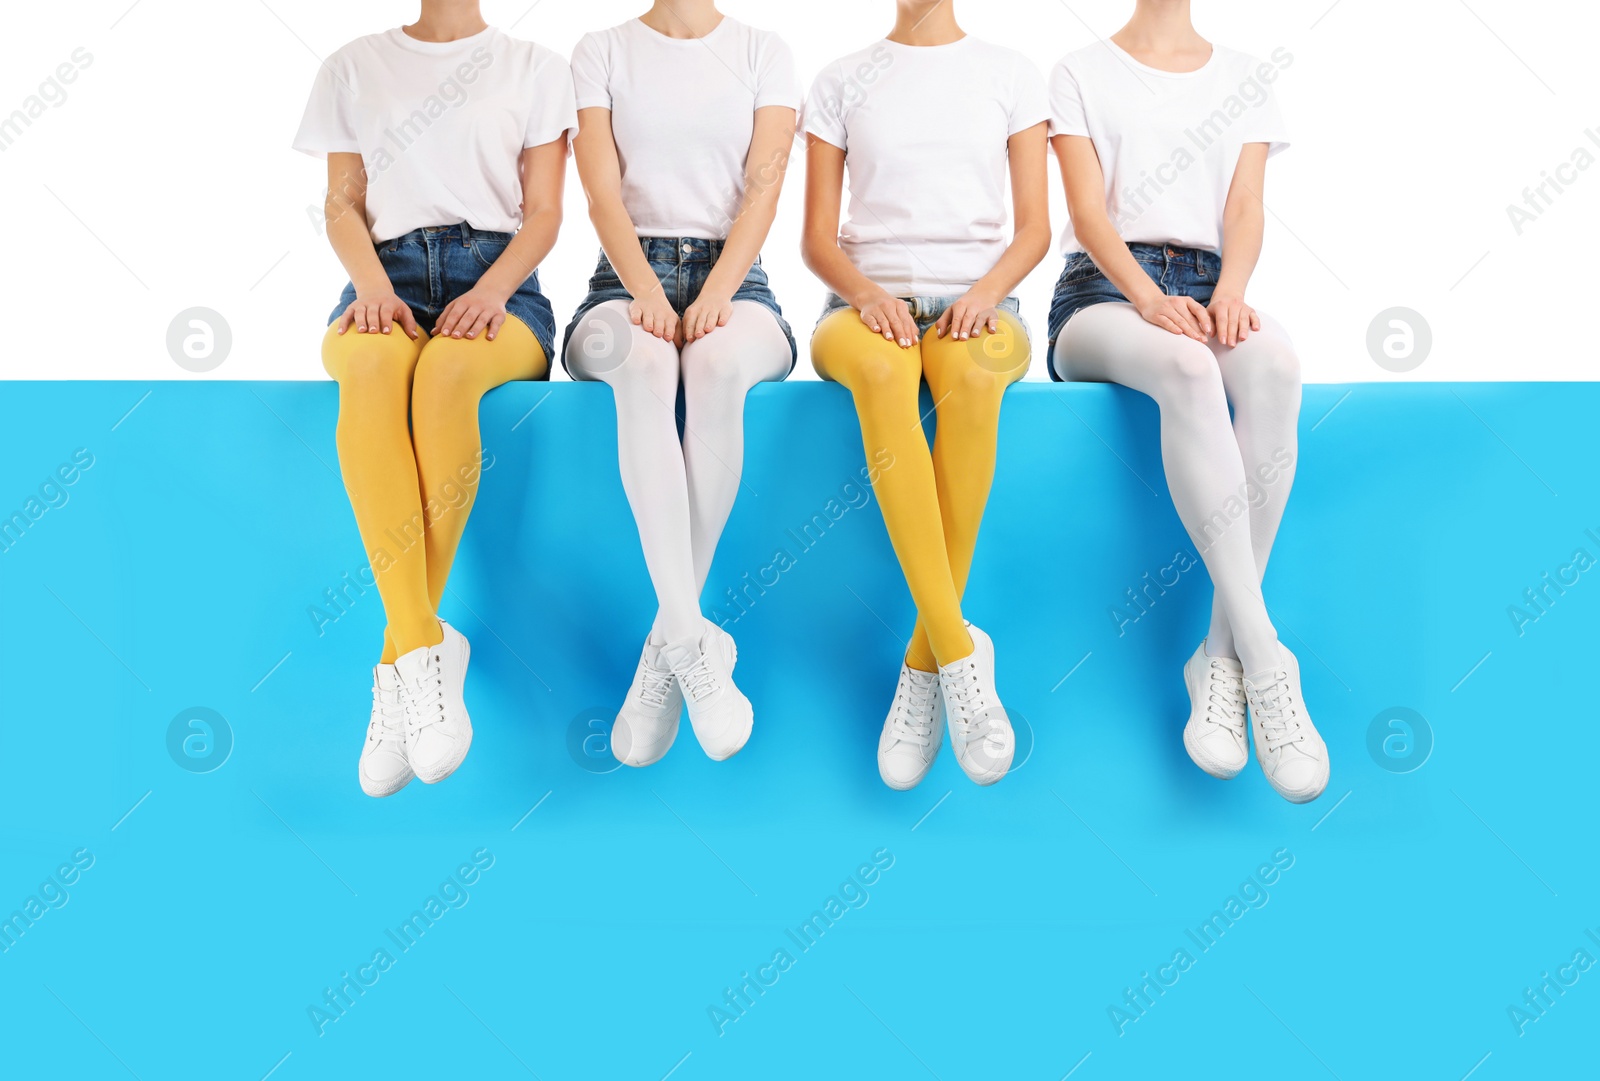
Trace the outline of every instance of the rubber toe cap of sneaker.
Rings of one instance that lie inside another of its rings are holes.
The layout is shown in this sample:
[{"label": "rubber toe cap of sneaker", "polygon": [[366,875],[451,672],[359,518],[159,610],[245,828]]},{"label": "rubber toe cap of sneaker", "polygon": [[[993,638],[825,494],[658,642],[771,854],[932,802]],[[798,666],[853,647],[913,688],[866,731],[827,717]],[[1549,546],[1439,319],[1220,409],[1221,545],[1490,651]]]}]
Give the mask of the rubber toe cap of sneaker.
[{"label": "rubber toe cap of sneaker", "polygon": [[633,767],[643,767],[653,764],[663,758],[674,744],[678,729],[678,721],[660,721],[653,718],[644,720],[619,714],[611,735],[611,745],[614,756],[622,764]]}]

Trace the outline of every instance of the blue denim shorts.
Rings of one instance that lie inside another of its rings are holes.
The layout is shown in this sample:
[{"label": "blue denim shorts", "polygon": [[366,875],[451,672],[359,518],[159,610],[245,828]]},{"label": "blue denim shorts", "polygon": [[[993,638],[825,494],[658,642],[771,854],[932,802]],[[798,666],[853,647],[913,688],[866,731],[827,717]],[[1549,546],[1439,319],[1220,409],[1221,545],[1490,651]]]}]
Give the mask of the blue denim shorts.
[{"label": "blue denim shorts", "polygon": [[[1210,303],[1220,274],[1221,258],[1217,253],[1202,250],[1136,243],[1128,246],[1139,265],[1167,296],[1189,296],[1204,306]],[[1055,343],[1070,318],[1085,307],[1106,302],[1128,302],[1126,298],[1102,272],[1086,252],[1079,251],[1068,256],[1062,273],[1055,287],[1049,318],[1049,344],[1047,359],[1052,380],[1063,381],[1053,367]]]},{"label": "blue denim shorts", "polygon": [[[397,296],[409,306],[420,327],[431,331],[447,304],[472,288],[484,272],[503,253],[513,234],[478,230],[465,223],[454,225],[422,228],[376,245],[378,257]],[[506,302],[506,312],[528,325],[548,357],[552,357],[556,326],[552,306],[541,291],[536,270]],[[336,321],[356,298],[355,286],[348,283],[328,323]]]},{"label": "blue denim shorts", "polygon": [[[898,298],[907,304],[920,334],[925,334],[960,297],[956,296],[915,296]],[[826,297],[823,310],[818,320],[818,324],[837,311],[850,308],[850,304],[836,294],[829,292]],[[998,306],[1016,316],[1026,332],[1031,336],[1026,320],[1020,315],[1020,301],[1015,295],[1004,299]]]},{"label": "blue denim shorts", "polygon": [[[639,242],[674,311],[680,318],[699,296],[713,267],[721,256],[725,241],[699,238],[640,237]],[[566,368],[566,351],[573,333],[586,313],[601,303],[633,300],[603,250],[589,284],[589,291],[569,322],[563,338],[562,363]],[[790,344],[792,372],[797,354],[795,340],[758,257],[744,280],[732,296],[733,301],[754,301],[771,311]]]}]

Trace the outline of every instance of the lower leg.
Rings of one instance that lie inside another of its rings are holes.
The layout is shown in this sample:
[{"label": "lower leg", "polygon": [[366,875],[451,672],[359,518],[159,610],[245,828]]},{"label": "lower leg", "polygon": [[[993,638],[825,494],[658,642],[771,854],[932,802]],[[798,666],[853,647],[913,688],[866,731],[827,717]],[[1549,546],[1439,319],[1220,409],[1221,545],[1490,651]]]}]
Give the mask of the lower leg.
[{"label": "lower leg", "polygon": [[438,610],[480,483],[483,458],[478,411],[484,393],[511,380],[538,379],[548,371],[548,361],[534,333],[516,317],[508,317],[494,340],[441,338],[431,340],[422,352],[415,375],[412,403],[412,430],[427,528],[426,541],[429,594],[433,609]]},{"label": "lower leg", "polygon": [[[1030,357],[1029,340],[1019,321],[1004,312],[997,334],[981,328],[978,337],[960,342],[931,333],[923,339],[924,371],[937,408],[937,427],[932,456],[951,574],[958,596],[964,593],[995,469],[1001,401],[1006,388],[1026,374]],[[906,657],[907,665],[925,671],[937,670],[925,623],[919,616]]]},{"label": "lower leg", "polygon": [[686,417],[683,451],[690,508],[691,540],[697,593],[703,590],[719,541],[739,491],[744,453],[744,411],[747,394],[758,382],[783,379],[792,365],[791,344],[771,312],[759,303],[736,300],[729,323],[681,350]]},{"label": "lower leg", "polygon": [[413,373],[423,346],[396,328],[388,334],[349,331],[342,335],[330,328],[323,342],[323,365],[340,386],[340,406],[336,438],[342,475],[388,621],[382,663],[391,663],[399,653],[437,643],[442,637],[428,592],[425,538],[426,525],[408,419]]},{"label": "lower leg", "polygon": [[660,608],[656,626],[666,642],[681,642],[700,637],[703,627],[692,551],[688,487],[675,410],[680,364],[678,348],[631,325],[625,301],[608,301],[590,310],[572,336],[567,349],[568,366],[577,378],[604,381],[613,389],[617,418],[619,470],[638,529],[644,556]]},{"label": "lower leg", "polygon": [[920,344],[906,350],[870,331],[853,310],[835,312],[819,326],[812,340],[813,359],[820,375],[837,381],[851,391],[859,418],[868,467],[876,476],[873,486],[888,533],[919,614],[926,627],[930,649],[937,664],[948,664],[970,655],[974,647],[961,615],[959,594],[951,574],[950,561],[943,534],[936,477],[917,406],[922,369]]},{"label": "lower leg", "polygon": [[[1293,484],[1298,462],[1298,417],[1301,399],[1301,370],[1292,342],[1276,322],[1262,315],[1262,328],[1232,349],[1211,341],[1234,413],[1233,429],[1246,471],[1250,500],[1250,533],[1258,578],[1263,577]],[[1206,651],[1214,656],[1236,657],[1233,633],[1221,605],[1214,600]]]},{"label": "lower leg", "polygon": [[1232,431],[1226,396],[1215,357],[1205,345],[1146,323],[1129,304],[1103,302],[1074,314],[1057,341],[1056,368],[1074,379],[1116,382],[1151,396],[1160,408],[1163,463],[1175,509],[1208,570],[1247,674],[1278,664],[1277,637],[1263,603],[1248,526],[1233,511],[1247,495],[1243,462]]}]

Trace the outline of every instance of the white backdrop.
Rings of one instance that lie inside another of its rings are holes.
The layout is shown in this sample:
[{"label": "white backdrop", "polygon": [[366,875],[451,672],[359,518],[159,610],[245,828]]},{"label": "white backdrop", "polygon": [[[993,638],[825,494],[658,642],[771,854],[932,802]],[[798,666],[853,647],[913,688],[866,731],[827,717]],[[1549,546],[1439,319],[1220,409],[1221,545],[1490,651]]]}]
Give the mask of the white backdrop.
[{"label": "white backdrop", "polygon": [[[1296,143],[1269,166],[1267,248],[1249,299],[1285,322],[1299,345],[1308,381],[1589,379],[1597,358],[1592,246],[1600,239],[1600,87],[1594,56],[1600,13],[1592,3],[1489,0],[1195,0],[1201,34],[1260,56],[1284,46],[1294,59],[1277,84]],[[0,196],[8,210],[0,281],[10,305],[0,367],[4,378],[195,378],[322,379],[318,340],[345,277],[319,231],[323,164],[288,149],[319,59],[353,37],[413,20],[416,6],[401,0],[86,0],[69,4],[9,4],[0,68],[0,122],[15,109],[40,114],[0,132]],[[1061,54],[1116,31],[1132,0],[956,0],[968,32],[1024,50],[1045,72]],[[892,24],[891,0],[726,0],[724,12],[788,37],[807,81],[824,62],[880,38]],[[568,55],[580,34],[642,13],[644,0],[484,0],[488,21]],[[763,259],[803,348],[824,293],[797,257],[803,158],[799,156]],[[598,249],[573,172],[563,236],[540,275],[562,321],[580,299]],[[169,356],[168,327],[179,313],[200,306],[221,314],[232,340],[222,364],[200,376]],[[1375,316],[1402,306],[1421,342],[1426,321],[1432,350],[1383,367],[1367,344]],[[1060,258],[1053,252],[1020,289],[1024,313],[1040,336]],[[1507,209],[1550,177],[1535,213],[1516,226]],[[1052,165],[1054,226],[1066,212]]]}]

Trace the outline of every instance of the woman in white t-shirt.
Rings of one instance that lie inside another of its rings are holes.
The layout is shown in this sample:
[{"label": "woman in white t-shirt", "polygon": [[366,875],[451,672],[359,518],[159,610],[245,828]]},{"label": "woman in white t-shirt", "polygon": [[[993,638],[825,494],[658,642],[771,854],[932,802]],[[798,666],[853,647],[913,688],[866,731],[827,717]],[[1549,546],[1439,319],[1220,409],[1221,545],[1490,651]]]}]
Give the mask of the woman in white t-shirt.
[{"label": "woman in white t-shirt", "polygon": [[1183,670],[1192,706],[1183,741],[1196,765],[1218,778],[1234,778],[1248,761],[1246,708],[1259,763],[1272,786],[1290,801],[1306,802],[1321,794],[1328,780],[1328,752],[1305,709],[1297,660],[1279,641],[1259,588],[1296,468],[1300,373],[1294,348],[1282,328],[1245,302],[1245,291],[1261,250],[1264,220],[1262,192],[1266,161],[1288,142],[1271,86],[1293,58],[1282,49],[1267,63],[1204,41],[1190,23],[1188,0],[1138,0],[1132,20],[1110,39],[1066,55],[1051,75],[1052,132],[1072,219],[1064,238],[1067,261],[1052,304],[1050,368],[1054,378],[1121,383],[1151,396],[1159,404],[1163,460],[1174,504],[1216,587],[1210,630]]},{"label": "woman in white t-shirt", "polygon": [[[604,381],[615,394],[620,475],[635,518],[659,608],[610,740],[616,758],[629,766],[646,766],[662,758],[674,742],[684,707],[705,754],[720,762],[741,750],[752,730],[752,706],[731,680],[737,652],[730,634],[704,617],[698,600],[741,483],[744,399],[755,383],[786,378],[794,363],[794,341],[758,259],[775,214],[802,98],[789,48],[779,37],[722,15],[711,0],[661,0],[641,17],[582,38],[571,57],[580,127],[574,153],[603,250],[588,292],[567,330],[563,362],[574,379]],[[680,438],[675,408],[681,388],[685,431]]]},{"label": "woman in white t-shirt", "polygon": [[485,25],[476,3],[424,0],[417,23],[353,41],[327,58],[317,76],[294,147],[328,160],[327,234],[351,281],[333,312],[323,345],[324,366],[339,384],[338,452],[344,480],[389,625],[374,676],[371,718],[358,770],[362,789],[374,797],[395,793],[417,775],[430,784],[452,774],[466,755],[473,734],[462,696],[469,651],[465,637],[437,617],[447,578],[485,464],[478,428],[479,399],[489,390],[510,380],[547,378],[555,324],[534,270],[553,246],[559,228],[568,139],[576,124],[569,70],[558,54]]},{"label": "woman in white t-shirt", "polygon": [[[1022,54],[965,36],[946,0],[898,0],[896,24],[888,38],[827,66],[814,82],[805,110],[808,162],[804,256],[811,269],[833,291],[810,343],[816,371],[850,389],[860,422],[869,470],[888,532],[918,612],[878,750],[879,774],[893,789],[910,789],[926,776],[942,742],[945,720],[959,766],[978,784],[993,784],[1010,768],[1015,735],[995,688],[993,642],[962,616],[961,601],[993,475],[1002,395],[1027,370],[1031,346],[1012,291],[1046,253],[1049,242],[1045,88],[1040,74]],[[931,455],[920,423],[919,388],[925,377],[937,409],[937,433]],[[849,214],[841,228],[839,209],[848,172]],[[1008,181],[1015,225],[1006,237]]]}]

